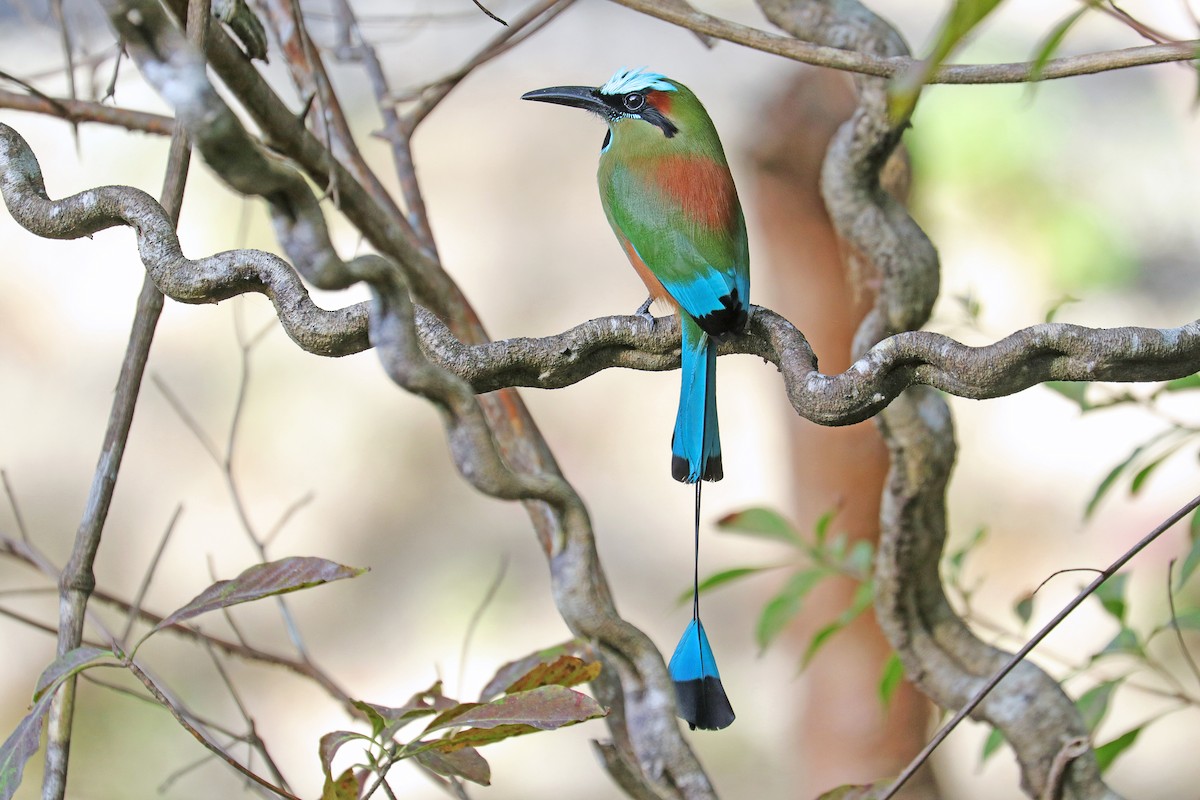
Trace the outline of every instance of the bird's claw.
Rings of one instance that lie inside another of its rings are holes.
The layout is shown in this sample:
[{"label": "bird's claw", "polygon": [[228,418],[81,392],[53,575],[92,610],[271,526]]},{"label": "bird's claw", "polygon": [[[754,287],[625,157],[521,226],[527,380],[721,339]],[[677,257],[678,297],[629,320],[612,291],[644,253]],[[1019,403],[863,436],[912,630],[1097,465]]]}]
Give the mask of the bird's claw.
[{"label": "bird's claw", "polygon": [[647,320],[653,328],[657,318],[650,312],[650,308],[655,300],[652,296],[648,296],[635,312],[635,316],[637,316]]}]

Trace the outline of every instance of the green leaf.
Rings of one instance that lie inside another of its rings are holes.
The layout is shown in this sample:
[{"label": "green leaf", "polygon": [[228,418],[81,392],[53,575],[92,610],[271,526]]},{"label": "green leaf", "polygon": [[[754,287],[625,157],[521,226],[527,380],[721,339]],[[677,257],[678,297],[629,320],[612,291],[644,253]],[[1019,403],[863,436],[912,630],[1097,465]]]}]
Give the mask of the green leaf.
[{"label": "green leaf", "polygon": [[1089,732],[1093,733],[1097,730],[1107,713],[1112,695],[1124,679],[1120,678],[1100,683],[1083,694],[1074,702]]},{"label": "green leaf", "polygon": [[889,112],[893,123],[907,120],[914,108],[921,89],[933,73],[972,30],[998,6],[1000,0],[955,0],[941,27],[930,53],[927,57],[893,79],[889,89]]},{"label": "green leaf", "polygon": [[734,533],[781,542],[796,546],[801,544],[801,539],[790,522],[776,511],[762,507],[753,507],[726,515],[717,521],[717,528],[725,532]]},{"label": "green leaf", "polygon": [[756,638],[761,654],[800,611],[807,593],[822,580],[832,574],[823,568],[811,568],[797,572],[791,576],[780,592],[770,599],[764,607],[759,617],[756,630]]},{"label": "green leaf", "polygon": [[1102,650],[1091,657],[1091,661],[1095,662],[1099,658],[1109,655],[1120,654],[1140,656],[1144,655],[1144,650],[1135,632],[1128,628],[1122,628]]},{"label": "green leaf", "polygon": [[1111,469],[1098,486],[1088,502],[1084,512],[1084,519],[1090,518],[1098,504],[1122,473],[1151,446],[1173,432],[1170,428],[1161,432],[1139,446],[1135,447],[1127,457]]},{"label": "green leaf", "polygon": [[541,730],[550,730],[606,715],[607,711],[594,700],[586,695],[561,686],[547,685],[530,690],[513,693],[485,703],[463,703],[440,714],[426,727],[422,735],[444,728],[470,726],[487,729],[508,725],[526,726]]},{"label": "green leaf", "polygon": [[56,659],[40,675],[33,695],[34,705],[0,747],[0,800],[10,800],[15,794],[22,781],[24,767],[39,749],[42,729],[56,690],[67,679],[87,668],[97,666],[119,666],[112,651],[88,646],[83,646],[71,650]]},{"label": "green leaf", "polygon": [[[699,592],[703,593],[751,575],[779,567],[775,566],[762,566],[760,567],[737,567],[718,572],[703,579],[697,587]],[[680,593],[677,598],[677,603],[682,604],[691,600],[693,589],[689,587]]]},{"label": "green leaf", "polygon": [[981,752],[980,759],[981,763],[986,761],[997,752],[1006,741],[1001,731],[996,728],[992,728],[984,742]]},{"label": "green leaf", "polygon": [[881,796],[884,791],[893,784],[894,779],[890,778],[863,785],[843,785],[828,791],[819,796],[816,800],[868,800]]},{"label": "green leaf", "polygon": [[544,686],[553,685],[568,687],[592,681],[601,673],[602,663],[597,660],[587,662],[575,656],[563,655],[551,663],[538,665],[511,683],[504,691],[508,694],[525,691]]},{"label": "green leaf", "polygon": [[871,542],[864,540],[859,540],[854,543],[848,556],[843,563],[843,568],[853,575],[861,579],[869,578],[872,570],[874,554],[874,548]]},{"label": "green leaf", "polygon": [[372,725],[372,736],[381,741],[387,741],[393,738],[398,731],[413,721],[422,717],[429,716],[459,705],[456,701],[442,695],[442,681],[437,681],[429,688],[415,694],[400,707],[390,707],[359,701],[353,701],[353,705],[365,714]]},{"label": "green leaf", "polygon": [[292,557],[250,567],[233,579],[214,583],[191,601],[158,623],[150,632],[151,633],[211,611],[254,600],[295,591],[363,574],[368,569],[347,567],[327,560],[313,557]]},{"label": "green leaf", "polygon": [[960,574],[967,555],[986,539],[988,531],[986,526],[981,525],[975,529],[969,541],[951,553],[948,557],[947,562],[950,569],[955,578]]},{"label": "green leaf", "polygon": [[[485,702],[499,695],[516,680],[541,664],[551,662],[563,655],[573,655],[595,660],[594,653],[590,647],[575,638],[567,641],[529,654],[501,666],[481,691],[480,700]],[[440,695],[440,682],[438,686]]]},{"label": "green leaf", "polygon": [[1173,620],[1174,625],[1181,629],[1190,630],[1200,630],[1200,608],[1192,608],[1177,614]]},{"label": "green leaf", "polygon": [[824,556],[827,561],[833,563],[838,563],[842,562],[845,556],[848,540],[846,532],[840,532],[827,541],[824,551]]},{"label": "green leaf", "polygon": [[1066,381],[1046,381],[1042,385],[1046,388],[1058,393],[1079,406],[1081,412],[1089,411],[1093,406],[1086,398],[1088,384],[1084,382]]},{"label": "green leaf", "polygon": [[417,753],[416,760],[431,771],[446,777],[458,777],[483,786],[490,786],[490,766],[474,747],[464,746],[458,749],[447,751],[436,749],[430,749]]},{"label": "green leaf", "polygon": [[823,645],[834,635],[848,625],[870,605],[873,599],[873,585],[869,583],[861,583],[856,589],[850,606],[841,613],[837,618],[820,629],[810,641],[802,658],[801,669],[805,668]]},{"label": "green leaf", "polygon": [[355,773],[353,767],[347,769],[335,780],[327,774],[324,783],[321,800],[358,800],[365,785],[366,772]]},{"label": "green leaf", "polygon": [[346,743],[357,740],[370,743],[371,739],[363,734],[351,731],[333,731],[322,736],[318,746],[319,757],[325,776],[327,784],[334,783],[331,771],[332,767],[332,762],[339,749]]},{"label": "green leaf", "polygon": [[822,514],[813,525],[814,539],[816,548],[821,549],[823,548],[831,525],[838,513],[839,509],[835,506]]},{"label": "green leaf", "polygon": [[71,650],[55,659],[42,673],[36,685],[33,699],[36,703],[45,695],[53,693],[63,681],[87,668],[100,665],[119,666],[112,651],[88,646],[82,646]]},{"label": "green leaf", "polygon": [[1103,609],[1123,625],[1125,620],[1127,608],[1126,594],[1128,575],[1123,573],[1118,573],[1105,580],[1095,591],[1093,596],[1101,602]]},{"label": "green leaf", "polygon": [[1020,599],[1014,606],[1014,612],[1021,621],[1023,625],[1028,625],[1032,616],[1034,605],[1034,595],[1030,592]]},{"label": "green leaf", "polygon": [[1170,392],[1182,391],[1196,389],[1200,389],[1200,372],[1192,375],[1169,381],[1162,386],[1161,391]]},{"label": "green leaf", "polygon": [[[1070,29],[1091,7],[1085,4],[1061,20],[1041,42],[1032,64],[1030,72],[1032,82],[1040,81],[1046,64],[1058,50]],[[1053,315],[1048,313],[1046,322],[1052,321]],[[1055,312],[1062,303],[1061,300],[1054,308]],[[1073,297],[1068,301],[1074,301]]]},{"label": "green leaf", "polygon": [[1079,299],[1069,295],[1064,295],[1054,302],[1047,310],[1044,321],[1048,323],[1053,322],[1060,310],[1066,305],[1079,302]]},{"label": "green leaf", "polygon": [[1193,512],[1191,528],[1192,533],[1190,549],[1184,559],[1176,578],[1176,591],[1182,588],[1200,564],[1200,537],[1195,536],[1195,531],[1197,527],[1197,520],[1200,520],[1200,511]]},{"label": "green leaf", "polygon": [[0,747],[0,800],[11,800],[15,795],[22,781],[24,767],[39,749],[42,729],[52,701],[53,693],[46,692],[34,705]]},{"label": "green leaf", "polygon": [[885,710],[889,708],[892,700],[904,677],[903,666],[897,653],[892,652],[884,665],[878,687],[878,692],[881,703]]},{"label": "green leaf", "polygon": [[1131,495],[1136,495],[1140,490],[1145,481],[1156,468],[1168,458],[1174,454],[1184,443],[1183,441],[1178,441],[1157,456],[1150,462],[1139,470],[1135,475],[1130,484],[1130,491]]},{"label": "green leaf", "polygon": [[1133,745],[1143,729],[1139,726],[1130,730],[1108,742],[1095,748],[1095,755],[1098,766],[1102,773],[1110,767],[1119,755]]}]

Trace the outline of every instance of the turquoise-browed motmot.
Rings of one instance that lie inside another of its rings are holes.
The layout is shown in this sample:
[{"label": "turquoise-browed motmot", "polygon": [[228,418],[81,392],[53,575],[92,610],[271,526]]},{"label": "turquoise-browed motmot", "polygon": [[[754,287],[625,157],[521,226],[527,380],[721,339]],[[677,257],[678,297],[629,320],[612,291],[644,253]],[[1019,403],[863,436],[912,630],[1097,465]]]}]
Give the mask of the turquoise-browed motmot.
[{"label": "turquoise-browed motmot", "polygon": [[[709,115],[694,94],[682,83],[645,69],[619,70],[601,87],[564,86],[528,91],[522,98],[586,109],[606,119],[609,128],[602,145],[598,176],[602,204],[610,225],[629,259],[651,294],[640,311],[645,313],[654,299],[673,305],[680,323],[682,384],[672,443],[672,475],[677,480],[696,484],[697,538],[700,480],[720,481],[723,471],[716,407],[715,375],[718,338],[744,330],[750,309],[747,237],[743,215],[723,149]],[[694,727],[717,729],[732,723],[734,715],[724,692],[698,611],[698,593],[694,592],[692,620],[669,663],[682,717]]]}]

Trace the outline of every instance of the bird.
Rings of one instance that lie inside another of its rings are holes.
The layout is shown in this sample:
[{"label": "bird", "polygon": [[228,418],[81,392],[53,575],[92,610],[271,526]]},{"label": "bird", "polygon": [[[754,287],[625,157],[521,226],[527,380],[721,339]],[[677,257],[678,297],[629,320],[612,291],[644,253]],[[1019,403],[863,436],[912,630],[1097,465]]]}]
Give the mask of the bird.
[{"label": "bird", "polygon": [[653,301],[664,301],[675,310],[681,329],[681,391],[671,444],[671,477],[695,486],[695,552],[693,582],[693,615],[669,663],[680,715],[694,729],[722,729],[732,723],[735,716],[724,689],[699,612],[699,535],[701,482],[722,480],[723,466],[716,405],[715,382],[718,341],[744,331],[749,321],[749,259],[745,221],[727,159],[712,120],[694,93],[685,84],[644,67],[619,69],[602,86],[556,86],[525,92],[522,99],[579,108],[600,115],[609,125],[601,147],[598,175],[601,204],[619,243],[650,294],[637,313],[648,316]]}]

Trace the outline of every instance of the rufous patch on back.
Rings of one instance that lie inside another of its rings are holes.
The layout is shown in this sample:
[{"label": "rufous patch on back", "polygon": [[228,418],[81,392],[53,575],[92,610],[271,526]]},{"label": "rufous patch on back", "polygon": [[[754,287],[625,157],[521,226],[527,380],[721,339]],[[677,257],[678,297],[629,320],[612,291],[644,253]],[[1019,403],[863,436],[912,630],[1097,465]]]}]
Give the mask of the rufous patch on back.
[{"label": "rufous patch on back", "polygon": [[657,160],[652,168],[653,179],[659,190],[678,205],[689,220],[711,229],[728,229],[733,221],[734,210],[737,206],[736,193],[731,175],[727,166],[704,156],[690,155],[667,155]]}]

